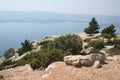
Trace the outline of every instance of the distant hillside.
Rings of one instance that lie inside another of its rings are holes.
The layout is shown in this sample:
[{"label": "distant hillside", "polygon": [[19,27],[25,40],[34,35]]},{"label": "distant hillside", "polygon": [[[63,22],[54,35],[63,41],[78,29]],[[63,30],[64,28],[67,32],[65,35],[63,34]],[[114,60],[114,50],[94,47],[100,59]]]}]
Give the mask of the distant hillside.
[{"label": "distant hillside", "polygon": [[0,11],[0,23],[17,22],[23,22],[28,23],[26,22],[31,23],[49,23],[64,22],[77,22],[84,21],[88,21],[93,17],[97,18],[97,19],[100,23],[102,22],[103,24],[103,21],[110,22],[112,22],[119,23],[120,19],[120,16],[112,16],[96,15],[80,15],[76,14],[78,15],[68,14],[57,13],[49,12],[28,12],[12,11]]}]

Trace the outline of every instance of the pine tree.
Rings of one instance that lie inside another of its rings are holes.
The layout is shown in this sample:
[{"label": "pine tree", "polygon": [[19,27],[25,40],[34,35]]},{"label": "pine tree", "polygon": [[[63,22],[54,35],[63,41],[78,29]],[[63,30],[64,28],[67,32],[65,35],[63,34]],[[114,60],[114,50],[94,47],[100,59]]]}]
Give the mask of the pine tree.
[{"label": "pine tree", "polygon": [[20,55],[21,55],[26,52],[32,50],[32,42],[31,44],[29,40],[25,40],[25,41],[21,43],[22,47],[23,48],[18,49],[19,56]]},{"label": "pine tree", "polygon": [[88,34],[90,34],[91,37],[92,34],[99,33],[98,29],[100,29],[100,28],[95,18],[92,18],[89,24],[89,27],[87,28],[85,28],[84,32]]},{"label": "pine tree", "polygon": [[116,30],[114,25],[112,23],[111,25],[103,29],[101,33],[101,36],[107,38],[111,38],[115,36],[115,32]]}]

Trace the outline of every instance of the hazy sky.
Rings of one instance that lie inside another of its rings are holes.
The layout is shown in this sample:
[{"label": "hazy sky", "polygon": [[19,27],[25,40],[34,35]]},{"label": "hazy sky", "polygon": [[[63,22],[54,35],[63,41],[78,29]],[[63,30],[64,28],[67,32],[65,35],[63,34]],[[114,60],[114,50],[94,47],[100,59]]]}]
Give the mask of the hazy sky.
[{"label": "hazy sky", "polygon": [[80,14],[90,14],[105,15],[119,15],[120,17],[120,0],[0,0],[0,11],[6,11],[10,10],[15,11],[41,11],[56,12],[65,13]]}]

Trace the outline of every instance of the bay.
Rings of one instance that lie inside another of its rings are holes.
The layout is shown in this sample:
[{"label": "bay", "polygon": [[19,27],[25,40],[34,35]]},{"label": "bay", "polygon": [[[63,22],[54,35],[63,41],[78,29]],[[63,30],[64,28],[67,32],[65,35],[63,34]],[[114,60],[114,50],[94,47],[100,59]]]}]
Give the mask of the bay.
[{"label": "bay", "polygon": [[[76,33],[83,32],[85,27],[89,27],[88,26],[89,21],[82,21],[80,22],[68,22],[52,23],[0,23],[0,54],[3,54],[7,49],[12,48],[17,49],[21,47],[21,41],[22,43],[25,39],[33,41],[34,40],[39,40],[45,37],[45,36],[54,35],[63,34],[72,33]],[[111,22],[105,22],[104,20],[104,23],[99,23],[100,27],[101,27],[100,30],[101,30],[106,27],[110,25],[112,23],[116,26],[116,28],[117,32],[115,33],[120,33],[120,28],[119,30],[120,24],[120,23]]]}]

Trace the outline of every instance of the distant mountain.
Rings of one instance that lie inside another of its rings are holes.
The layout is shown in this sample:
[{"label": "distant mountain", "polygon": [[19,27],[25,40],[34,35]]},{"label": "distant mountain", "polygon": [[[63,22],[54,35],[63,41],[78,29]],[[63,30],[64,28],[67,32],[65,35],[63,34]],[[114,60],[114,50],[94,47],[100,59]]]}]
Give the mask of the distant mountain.
[{"label": "distant mountain", "polygon": [[28,23],[26,22],[31,23],[49,23],[64,22],[74,22],[87,21],[91,21],[89,20],[93,17],[97,18],[98,21],[104,23],[102,22],[106,20],[106,22],[112,22],[119,23],[120,19],[120,16],[112,16],[96,15],[81,15],[75,14],[77,15],[71,14],[64,14],[60,13],[46,12],[29,12],[13,11],[0,11],[0,23],[20,22],[23,23],[23,22]]}]

